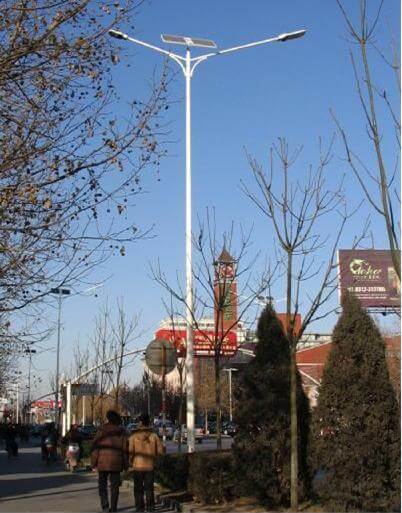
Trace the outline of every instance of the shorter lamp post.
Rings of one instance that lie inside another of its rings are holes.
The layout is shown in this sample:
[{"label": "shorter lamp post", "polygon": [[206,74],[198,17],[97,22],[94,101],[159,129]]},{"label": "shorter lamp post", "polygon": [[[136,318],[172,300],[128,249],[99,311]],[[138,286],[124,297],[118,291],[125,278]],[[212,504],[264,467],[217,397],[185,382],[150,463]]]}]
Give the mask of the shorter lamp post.
[{"label": "shorter lamp post", "polygon": [[234,421],[233,420],[233,416],[232,399],[232,372],[235,372],[239,370],[235,368],[224,368],[223,370],[229,373],[229,414],[230,422]]},{"label": "shorter lamp post", "polygon": [[29,360],[28,381],[28,414],[27,416],[29,425],[31,422],[31,372],[32,358],[32,354],[33,354],[37,353],[35,349],[29,349],[29,348],[24,350],[25,354],[29,354]]},{"label": "shorter lamp post", "polygon": [[61,304],[63,295],[70,295],[70,290],[66,288],[53,288],[49,291],[53,294],[58,294],[58,320],[57,343],[56,370],[56,379],[55,404],[55,408],[54,413],[56,426],[58,427],[59,423],[59,376],[60,354],[60,349],[61,327]]}]

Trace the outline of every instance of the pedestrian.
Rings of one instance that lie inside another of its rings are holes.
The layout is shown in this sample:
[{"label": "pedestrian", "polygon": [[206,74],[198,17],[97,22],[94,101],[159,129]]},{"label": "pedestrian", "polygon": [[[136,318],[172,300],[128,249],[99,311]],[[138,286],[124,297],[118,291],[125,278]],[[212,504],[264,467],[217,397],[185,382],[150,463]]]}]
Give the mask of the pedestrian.
[{"label": "pedestrian", "polygon": [[[98,429],[91,450],[91,463],[93,470],[98,470],[98,487],[102,511],[109,511],[113,512],[117,511],[118,498],[121,479],[120,473],[127,468],[128,458],[128,447],[126,433],[125,429],[121,425],[121,418],[119,414],[113,410],[109,410],[106,415],[108,422],[102,427]],[[110,508],[109,510],[108,487],[108,479],[110,482]]]},{"label": "pedestrian", "polygon": [[66,434],[61,440],[61,443],[63,451],[63,457],[66,463],[70,462],[69,461],[69,453],[68,449],[69,445],[74,445],[75,443],[78,447],[78,453],[76,457],[76,466],[78,466],[83,455],[83,438],[79,431],[77,424],[73,424],[70,429]]},{"label": "pedestrian", "polygon": [[17,430],[14,424],[8,424],[5,431],[5,449],[7,453],[9,458],[12,456],[14,457],[18,457],[18,445],[16,441],[17,434]]},{"label": "pedestrian", "polygon": [[49,463],[57,460],[58,429],[57,430],[54,422],[49,422],[42,431],[41,436],[41,450],[42,460],[43,460]]},{"label": "pedestrian", "polygon": [[[132,434],[129,439],[129,470],[133,472],[134,489],[135,507],[137,512],[144,511],[144,507],[149,511],[153,511],[155,506],[154,491],[154,470],[156,461],[159,455],[163,454],[164,450],[163,446],[159,438],[150,427],[150,418],[147,413],[143,413],[140,417],[139,427]],[[145,494],[145,505],[144,502],[144,492]]]}]

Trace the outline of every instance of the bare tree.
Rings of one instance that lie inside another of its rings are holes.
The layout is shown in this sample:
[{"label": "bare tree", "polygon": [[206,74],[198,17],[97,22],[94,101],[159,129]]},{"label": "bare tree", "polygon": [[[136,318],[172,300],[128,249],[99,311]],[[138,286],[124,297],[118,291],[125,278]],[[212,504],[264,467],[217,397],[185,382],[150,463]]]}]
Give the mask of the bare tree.
[{"label": "bare tree", "polygon": [[100,366],[93,372],[92,379],[94,384],[98,392],[90,397],[91,410],[94,420],[102,422],[104,417],[105,409],[105,402],[108,396],[108,391],[111,387],[111,378],[112,370],[109,365],[100,365],[112,356],[112,352],[110,348],[110,342],[112,337],[111,330],[111,313],[107,301],[100,309],[94,320],[94,327],[90,336],[90,342],[92,358],[92,366]]},{"label": "bare tree", "polygon": [[122,300],[117,300],[117,317],[115,321],[112,321],[111,328],[112,339],[110,351],[115,358],[110,367],[113,371],[111,378],[111,383],[113,388],[114,402],[114,408],[119,409],[119,402],[122,374],[124,368],[132,362],[134,358],[127,358],[125,355],[129,349],[129,345],[135,340],[139,338],[142,334],[138,331],[140,318],[140,314],[135,314],[130,318],[127,317]]},{"label": "bare tree", "polygon": [[[179,381],[178,383],[179,403],[178,421],[179,425],[178,450],[180,453],[182,449],[183,435],[182,429],[184,422],[185,391],[185,355],[180,347],[177,350],[177,362],[175,371],[177,372]],[[182,313],[182,303],[180,306],[181,308],[176,309],[173,295],[171,293],[170,298],[170,303],[168,304],[163,300],[164,307],[169,316],[171,329],[171,339],[169,340],[175,347],[178,337],[178,333],[179,329],[178,324],[178,320],[186,318]]]},{"label": "bare tree", "polygon": [[[400,94],[401,90],[400,73],[400,60],[394,43],[393,54],[389,60],[376,41],[376,30],[381,19],[381,13],[384,1],[380,0],[377,4],[374,14],[370,18],[368,0],[360,0],[359,18],[355,22],[345,8],[343,2],[336,0],[344,19],[354,50],[350,49],[349,53],[358,95],[367,133],[369,146],[374,150],[376,158],[368,163],[364,156],[356,153],[353,149],[353,145],[347,132],[333,112],[332,115],[341,136],[348,165],[357,179],[370,206],[383,219],[391,252],[393,264],[397,275],[401,280],[400,246],[398,218],[399,207],[400,201],[398,184],[400,179],[399,172],[400,135],[401,125],[399,115]],[[378,84],[379,77],[374,75],[371,63],[371,53],[379,54],[383,63],[393,71],[395,75],[398,94],[394,95]],[[394,163],[387,162],[384,152],[384,140],[387,136],[397,144]],[[391,134],[386,132],[383,109],[387,111],[394,129]]]},{"label": "bare tree", "polygon": [[[352,212],[347,214],[342,191],[342,184],[333,192],[327,189],[325,181],[325,172],[331,159],[332,141],[327,150],[323,150],[320,143],[319,162],[315,169],[310,165],[306,173],[298,172],[297,176],[306,178],[291,179],[291,171],[301,153],[301,147],[291,152],[285,139],[281,138],[271,149],[269,174],[265,173],[262,167],[251,155],[247,155],[256,186],[256,192],[251,190],[243,183],[243,190],[247,196],[269,220],[272,225],[279,248],[278,257],[286,277],[286,315],[285,330],[291,353],[290,372],[291,386],[290,401],[291,423],[291,507],[296,511],[298,504],[298,440],[296,351],[298,342],[309,324],[328,315],[336,310],[329,302],[337,288],[337,273],[336,250],[345,225]],[[323,219],[331,216],[333,228],[336,214],[339,216],[338,228],[331,229],[332,238],[321,224]],[[316,258],[320,251],[327,255],[321,263],[317,264]],[[296,326],[299,313],[303,313],[301,327]],[[360,237],[355,240],[354,247],[361,239]]]},{"label": "bare tree", "polygon": [[163,152],[160,142],[164,132],[160,118],[161,111],[166,105],[167,71],[163,70],[160,78],[154,78],[148,99],[133,98],[124,117],[116,115],[115,106],[119,99],[113,85],[111,68],[118,63],[119,50],[106,34],[109,28],[132,17],[143,0],[119,0],[107,3],[97,0],[7,0],[0,3],[0,131],[1,135],[0,182],[0,212],[2,220],[0,232],[0,312],[7,312],[26,307],[48,294],[51,288],[79,282],[97,265],[115,253],[125,254],[127,244],[146,234],[146,228],[141,230],[128,214],[135,198],[141,191],[141,172],[150,165],[157,169]]},{"label": "bare tree", "polygon": [[[233,224],[227,232],[218,241],[215,218],[207,212],[206,223],[200,221],[198,235],[193,237],[193,245],[195,252],[195,263],[192,270],[195,285],[194,292],[194,309],[191,313],[195,329],[205,341],[214,360],[215,391],[215,404],[217,419],[217,447],[221,449],[221,417],[222,413],[221,396],[221,371],[229,350],[234,352],[238,326],[255,300],[267,287],[271,277],[270,273],[265,273],[257,280],[255,276],[254,266],[257,256],[249,257],[250,242],[251,232],[245,233],[241,228],[236,232]],[[154,279],[165,288],[173,297],[187,308],[185,294],[179,282],[175,288],[169,282],[159,265],[153,272]],[[204,328],[201,321],[205,316],[214,318],[213,330]],[[235,236],[239,234],[239,241],[236,245]],[[234,257],[229,256],[231,252],[235,253]]]}]

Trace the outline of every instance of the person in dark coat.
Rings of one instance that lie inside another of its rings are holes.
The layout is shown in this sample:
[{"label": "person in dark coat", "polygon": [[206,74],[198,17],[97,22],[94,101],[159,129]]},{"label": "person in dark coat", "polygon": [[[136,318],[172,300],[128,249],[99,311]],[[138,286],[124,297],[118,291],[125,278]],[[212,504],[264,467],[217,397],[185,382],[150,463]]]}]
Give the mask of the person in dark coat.
[{"label": "person in dark coat", "polygon": [[[98,485],[102,511],[109,511],[116,512],[119,493],[119,487],[121,482],[120,473],[127,468],[128,462],[128,443],[125,429],[121,425],[121,420],[120,415],[111,409],[106,415],[108,422],[97,431],[91,450],[91,462],[92,468],[98,470]],[[110,511],[109,509],[108,491],[107,488],[108,480],[110,481]]]},{"label": "person in dark coat", "polygon": [[79,455],[79,459],[81,459],[83,455],[83,438],[78,429],[78,425],[77,424],[73,424],[70,429],[62,439],[61,442],[63,446],[64,451],[64,455],[65,453],[68,445],[74,443],[78,445],[80,450]]},{"label": "person in dark coat", "polygon": [[12,424],[8,424],[6,428],[5,433],[5,448],[8,454],[8,458],[12,456],[17,457],[18,455],[18,445],[16,441],[17,433],[16,426]]}]

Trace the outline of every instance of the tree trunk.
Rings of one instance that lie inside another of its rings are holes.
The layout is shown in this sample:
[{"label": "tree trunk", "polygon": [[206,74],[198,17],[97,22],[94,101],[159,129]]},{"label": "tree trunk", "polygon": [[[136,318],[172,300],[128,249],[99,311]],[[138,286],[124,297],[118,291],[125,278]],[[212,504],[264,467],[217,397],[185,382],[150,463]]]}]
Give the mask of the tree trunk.
[{"label": "tree trunk", "polygon": [[393,265],[399,279],[401,281],[401,270],[400,253],[398,245],[398,241],[390,211],[390,194],[386,171],[383,160],[381,145],[381,138],[377,124],[377,120],[374,97],[374,88],[372,84],[370,70],[367,57],[366,48],[366,42],[362,38],[360,45],[365,73],[365,82],[369,96],[371,117],[370,119],[371,137],[375,148],[380,176],[380,181],[379,185],[380,189],[382,206],[389,243]]},{"label": "tree trunk", "polygon": [[291,357],[290,380],[290,389],[291,433],[291,507],[295,512],[298,508],[298,429],[297,406],[297,376],[296,353],[296,346],[292,341],[291,348]]},{"label": "tree trunk", "polygon": [[298,429],[297,420],[297,396],[296,392],[297,388],[296,375],[297,377],[296,358],[296,347],[294,343],[293,323],[291,323],[292,295],[292,259],[293,255],[291,251],[287,252],[287,297],[286,320],[286,327],[287,337],[289,345],[291,357],[290,366],[290,399],[291,441],[291,509],[297,511],[298,507],[298,452],[297,435]]},{"label": "tree trunk", "polygon": [[221,428],[221,396],[220,369],[220,365],[219,358],[215,358],[215,391],[216,413],[216,419],[217,441],[217,448],[219,451],[222,447]]}]

